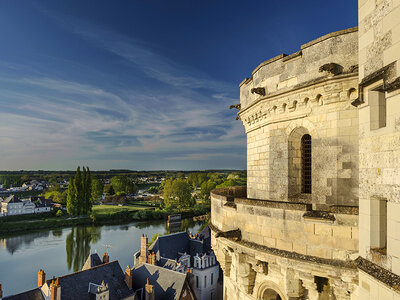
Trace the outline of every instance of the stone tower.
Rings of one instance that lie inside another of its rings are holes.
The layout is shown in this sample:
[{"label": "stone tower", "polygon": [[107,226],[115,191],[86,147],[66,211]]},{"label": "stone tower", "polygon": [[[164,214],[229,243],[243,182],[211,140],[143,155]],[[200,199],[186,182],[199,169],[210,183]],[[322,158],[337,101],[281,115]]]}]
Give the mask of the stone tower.
[{"label": "stone tower", "polygon": [[261,63],[240,85],[240,104],[231,105],[239,110],[238,117],[243,123],[247,136],[247,187],[215,189],[211,194],[211,212],[212,246],[224,272],[224,300],[255,299],[348,299],[400,299],[400,0],[359,0],[359,27],[331,33],[301,46],[299,51],[290,55],[283,54]]},{"label": "stone tower", "polygon": [[358,110],[350,104],[358,97],[358,35],[357,28],[351,28],[326,35],[301,46],[301,50],[290,55],[280,55],[260,64],[240,85],[240,110],[238,115],[244,126],[247,136],[247,188],[216,189],[212,193],[211,223],[213,247],[224,272],[224,292],[227,299],[320,299],[348,299],[357,292],[358,273],[353,261],[358,254]]}]

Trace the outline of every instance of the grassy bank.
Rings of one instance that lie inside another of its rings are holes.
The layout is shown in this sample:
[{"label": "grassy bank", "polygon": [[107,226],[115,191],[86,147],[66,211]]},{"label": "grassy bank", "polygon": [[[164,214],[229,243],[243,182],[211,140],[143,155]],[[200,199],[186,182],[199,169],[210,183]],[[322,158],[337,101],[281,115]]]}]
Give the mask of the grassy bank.
[{"label": "grassy bank", "polygon": [[210,211],[210,207],[200,208],[202,207],[189,208],[182,211],[172,210],[156,210],[151,208],[143,207],[102,205],[93,207],[92,215],[86,216],[80,216],[76,217],[64,216],[56,217],[51,213],[32,215],[25,215],[6,217],[0,218],[0,236],[4,236],[11,233],[24,232],[43,229],[51,229],[65,227],[70,227],[80,225],[87,225],[122,224],[134,221],[159,220],[166,219],[171,214],[179,213],[185,218],[201,215]]}]

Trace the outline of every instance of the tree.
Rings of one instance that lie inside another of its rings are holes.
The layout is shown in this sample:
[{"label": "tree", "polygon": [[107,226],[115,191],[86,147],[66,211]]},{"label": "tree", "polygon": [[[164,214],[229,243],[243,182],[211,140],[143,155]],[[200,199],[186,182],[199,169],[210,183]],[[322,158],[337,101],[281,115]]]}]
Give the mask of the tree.
[{"label": "tree", "polygon": [[212,179],[210,179],[207,181],[202,183],[200,190],[200,196],[203,202],[203,204],[206,203],[208,204],[210,200],[210,191],[217,187],[217,182]]},{"label": "tree", "polygon": [[120,176],[115,176],[111,178],[111,184],[116,194],[124,194],[122,193],[134,194],[136,193],[138,189],[136,185],[131,181],[131,179],[126,176],[122,176],[118,175]]},{"label": "tree", "polygon": [[170,179],[166,181],[164,188],[164,199],[166,207],[171,205],[178,208],[182,208],[190,206],[191,200],[191,192],[192,190],[190,185],[187,181],[183,179],[178,179],[174,180]]},{"label": "tree", "polygon": [[83,172],[80,171],[80,167],[78,167],[75,176],[73,180],[71,177],[68,189],[67,200],[67,210],[69,214],[74,215],[83,215],[89,213],[91,210],[92,204],[90,200],[91,196],[91,177],[90,172],[88,168],[83,167]]},{"label": "tree", "polygon": [[108,195],[114,195],[115,193],[113,186],[110,184],[108,184],[104,186],[104,193]]},{"label": "tree", "polygon": [[96,178],[92,178],[91,181],[91,201],[92,203],[98,201],[102,197],[103,193],[104,187],[102,182]]},{"label": "tree", "polygon": [[76,215],[77,213],[77,201],[75,184],[73,179],[71,177],[70,179],[68,188],[67,201],[67,210],[68,214],[72,215]]},{"label": "tree", "polygon": [[80,168],[78,165],[74,180],[75,191],[76,197],[76,214],[82,214],[83,210],[82,211],[83,197],[83,192],[82,179],[82,175],[80,169]]},{"label": "tree", "polygon": [[155,186],[151,186],[147,191],[148,193],[153,194],[157,194],[158,192],[158,188]]}]

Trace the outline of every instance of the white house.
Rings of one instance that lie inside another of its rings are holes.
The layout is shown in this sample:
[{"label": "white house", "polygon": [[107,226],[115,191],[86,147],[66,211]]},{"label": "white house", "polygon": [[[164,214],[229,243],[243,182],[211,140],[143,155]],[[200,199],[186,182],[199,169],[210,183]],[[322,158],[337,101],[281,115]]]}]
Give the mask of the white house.
[{"label": "white house", "polygon": [[29,200],[25,200],[21,201],[23,202],[22,214],[31,214],[35,212],[35,203],[34,203]]},{"label": "white house", "polygon": [[11,195],[1,202],[1,213],[4,215],[15,215],[22,214],[23,212],[23,202],[17,197],[13,195]]}]

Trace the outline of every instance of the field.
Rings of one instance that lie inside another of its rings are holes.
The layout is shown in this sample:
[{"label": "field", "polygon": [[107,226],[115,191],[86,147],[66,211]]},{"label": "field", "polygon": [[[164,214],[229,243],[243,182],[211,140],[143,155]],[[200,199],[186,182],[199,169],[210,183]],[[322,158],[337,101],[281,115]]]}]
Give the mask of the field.
[{"label": "field", "polygon": [[149,208],[145,206],[126,206],[106,205],[96,205],[92,207],[93,214],[96,215],[101,215],[117,213],[125,211],[129,211],[132,212]]}]

